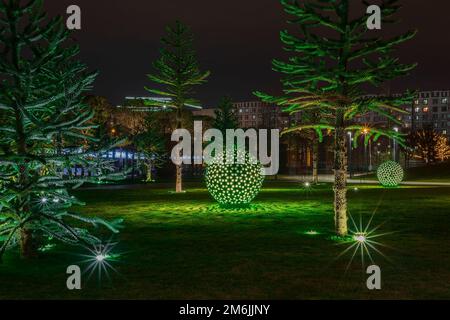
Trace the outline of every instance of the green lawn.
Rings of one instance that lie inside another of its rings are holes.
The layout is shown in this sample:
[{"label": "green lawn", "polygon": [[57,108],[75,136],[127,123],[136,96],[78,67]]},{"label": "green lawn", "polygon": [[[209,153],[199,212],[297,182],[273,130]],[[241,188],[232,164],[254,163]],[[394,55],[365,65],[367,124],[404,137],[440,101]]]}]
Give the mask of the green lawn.
[{"label": "green lawn", "polygon": [[[376,210],[372,226],[379,226],[378,233],[392,233],[376,239],[387,246],[380,249],[388,259],[373,252],[375,261],[382,269],[383,290],[375,292],[367,290],[365,275],[358,255],[346,271],[350,258],[349,254],[337,259],[340,253],[350,245],[333,240],[332,188],[327,185],[306,190],[293,183],[269,183],[248,210],[224,210],[215,205],[202,185],[190,185],[186,194],[177,195],[155,186],[136,189],[96,190],[81,190],[77,195],[88,203],[82,212],[110,219],[121,217],[125,220],[116,250],[121,256],[113,264],[119,273],[111,273],[112,281],[98,282],[94,275],[81,291],[71,292],[65,288],[67,266],[84,260],[76,254],[84,253],[82,249],[58,245],[36,261],[21,261],[15,252],[8,253],[4,264],[0,266],[0,299],[56,298],[85,299],[121,298],[132,299],[395,299],[424,299],[439,298],[450,299],[450,188],[424,188],[407,187],[387,190],[372,186],[359,186],[357,191],[349,189],[350,213],[359,221],[360,214],[365,224]],[[310,230],[318,231],[318,235],[304,234]]]},{"label": "green lawn", "polygon": [[418,181],[441,182],[450,182],[450,163],[448,162],[446,163],[441,163],[429,166],[409,169],[406,174],[407,181]]}]

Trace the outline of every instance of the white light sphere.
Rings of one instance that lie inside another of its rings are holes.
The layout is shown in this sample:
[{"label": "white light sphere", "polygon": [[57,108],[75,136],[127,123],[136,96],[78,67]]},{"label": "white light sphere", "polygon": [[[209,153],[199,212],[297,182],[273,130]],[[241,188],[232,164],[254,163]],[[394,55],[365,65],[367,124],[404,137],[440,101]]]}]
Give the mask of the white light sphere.
[{"label": "white light sphere", "polygon": [[251,156],[247,153],[240,151],[235,151],[234,160],[233,164],[226,163],[226,153],[221,154],[214,158],[207,166],[205,179],[207,188],[212,197],[223,207],[240,207],[249,205],[253,199],[257,196],[261,189],[264,178],[262,171],[262,165],[258,162],[255,163],[251,161]]},{"label": "white light sphere", "polygon": [[379,166],[377,172],[377,176],[379,181],[384,187],[393,188],[399,186],[402,181],[404,177],[404,171],[401,165],[394,161],[388,161]]}]

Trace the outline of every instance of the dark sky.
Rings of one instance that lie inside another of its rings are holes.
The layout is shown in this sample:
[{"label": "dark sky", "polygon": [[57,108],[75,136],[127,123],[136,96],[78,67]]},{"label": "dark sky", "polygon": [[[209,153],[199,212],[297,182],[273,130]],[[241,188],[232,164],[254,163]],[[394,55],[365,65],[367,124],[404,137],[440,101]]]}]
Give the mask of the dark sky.
[{"label": "dark sky", "polygon": [[[202,68],[212,72],[209,82],[198,89],[198,96],[206,107],[212,106],[225,94],[232,96],[235,101],[253,99],[252,90],[276,91],[279,87],[279,75],[271,71],[271,58],[282,56],[282,48],[279,39],[279,31],[286,27],[284,14],[278,0],[126,0],[46,0],[46,7],[51,15],[64,14],[68,5],[77,4],[82,8],[82,30],[75,33],[81,47],[81,59],[92,68],[100,71],[93,93],[107,97],[114,105],[120,103],[123,97],[133,95],[147,95],[144,86],[150,84],[145,75],[152,71],[151,63],[158,57],[159,41],[167,24],[179,19],[191,26],[195,34],[197,51]],[[387,26],[392,33],[415,29],[419,30],[418,37],[399,48],[398,55],[406,62],[419,62],[419,67],[408,77],[392,83],[392,91],[398,91],[409,87],[416,89],[450,89],[450,0],[402,0],[404,7],[400,13],[401,24]]]}]

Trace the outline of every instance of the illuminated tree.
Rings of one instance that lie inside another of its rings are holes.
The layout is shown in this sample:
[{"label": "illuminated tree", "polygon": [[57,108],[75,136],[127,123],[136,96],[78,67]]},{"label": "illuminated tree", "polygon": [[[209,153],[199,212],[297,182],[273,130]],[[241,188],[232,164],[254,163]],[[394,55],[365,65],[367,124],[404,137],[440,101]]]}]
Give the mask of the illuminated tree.
[{"label": "illuminated tree", "polygon": [[422,160],[426,163],[431,163],[435,161],[437,157],[436,152],[438,140],[438,134],[431,128],[426,128],[411,133],[408,137],[408,141],[409,145],[413,150],[414,156]]},{"label": "illuminated tree", "polygon": [[215,111],[216,118],[213,124],[213,128],[218,129],[225,135],[227,129],[237,129],[239,124],[238,123],[238,119],[234,111],[232,100],[228,97],[223,97],[219,103],[218,107]]},{"label": "illuminated tree", "polygon": [[448,139],[445,135],[440,135],[439,134],[438,139],[436,146],[436,156],[438,160],[442,162],[447,160],[450,159],[450,145]]},{"label": "illuminated tree", "polygon": [[[175,25],[167,27],[167,34],[162,40],[163,47],[160,51],[160,58],[153,65],[156,72],[147,76],[153,82],[163,87],[162,89],[156,89],[146,88],[150,93],[169,98],[170,102],[162,102],[157,100],[151,101],[147,101],[147,105],[172,108],[176,113],[176,129],[182,129],[183,111],[186,106],[191,107],[199,107],[199,102],[191,96],[193,96],[195,87],[204,83],[210,74],[210,72],[201,72],[193,45],[193,35],[190,29],[179,21],[176,21]],[[183,192],[182,183],[182,165],[176,165],[176,193]]]},{"label": "illuminated tree", "polygon": [[[273,60],[273,69],[283,74],[284,95],[273,96],[259,92],[255,94],[264,101],[284,107],[284,111],[293,113],[314,110],[320,112],[320,121],[291,128],[288,132],[302,130],[314,129],[321,140],[324,130],[334,131],[334,203],[336,232],[340,237],[348,234],[347,219],[347,132],[354,132],[355,143],[363,132],[363,127],[354,124],[354,119],[372,111],[391,120],[395,123],[399,122],[392,113],[404,113],[400,106],[411,102],[413,94],[392,97],[366,96],[362,89],[366,85],[380,86],[383,82],[408,74],[416,65],[401,65],[397,58],[392,57],[392,51],[398,45],[414,37],[415,32],[411,32],[395,37],[384,39],[379,32],[367,30],[366,24],[368,16],[363,12],[350,12],[350,0],[337,0],[321,1],[307,0],[301,1],[281,0],[284,10],[293,17],[290,22],[298,27],[299,34],[281,31],[281,39],[285,48],[291,55],[287,61]],[[394,21],[393,17],[398,11],[400,7],[397,0],[382,0],[380,4],[384,30]],[[364,134],[366,144],[372,139],[376,140],[383,136],[403,142],[401,135],[393,130],[371,129]],[[322,122],[325,118],[330,120]]]},{"label": "illuminated tree", "polygon": [[[37,239],[43,236],[49,236],[68,243],[89,245],[101,243],[98,238],[90,234],[84,225],[105,226],[116,233],[118,220],[110,223],[103,220],[79,215],[71,210],[72,206],[83,204],[70,194],[70,189],[79,187],[82,183],[123,177],[113,173],[112,164],[99,156],[101,151],[90,149],[83,145],[84,141],[96,141],[91,134],[96,127],[89,123],[95,113],[85,102],[82,95],[90,89],[97,74],[88,73],[86,66],[75,59],[80,49],[67,41],[69,34],[60,18],[48,20],[42,10],[42,1],[0,0],[0,116],[2,120],[0,130],[0,260],[7,249],[19,245],[22,257],[29,258],[37,255]],[[85,175],[79,176],[73,170],[77,167],[84,168]]]}]

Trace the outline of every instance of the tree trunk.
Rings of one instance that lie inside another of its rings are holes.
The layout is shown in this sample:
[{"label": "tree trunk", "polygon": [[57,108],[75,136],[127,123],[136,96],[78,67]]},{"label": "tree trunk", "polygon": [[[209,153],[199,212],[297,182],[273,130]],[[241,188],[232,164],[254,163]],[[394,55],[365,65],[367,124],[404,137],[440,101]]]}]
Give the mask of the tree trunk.
[{"label": "tree trunk", "polygon": [[334,189],[335,200],[334,198],[335,222],[335,226],[337,235],[342,237],[348,235],[347,218],[347,171],[346,138],[345,127],[337,127],[335,135],[335,159],[334,172],[335,176]]},{"label": "tree trunk", "polygon": [[176,193],[180,193],[183,192],[182,185],[182,165],[177,165],[176,168]]},{"label": "tree trunk", "polygon": [[313,172],[312,176],[313,180],[313,184],[318,184],[319,180],[318,175],[319,153],[319,142],[317,137],[314,137],[313,140],[313,152],[312,150],[313,156]]},{"label": "tree trunk", "polygon": [[20,230],[20,248],[21,256],[23,259],[27,259],[34,258],[37,256],[36,247],[33,240],[33,235],[31,230],[24,228]]},{"label": "tree trunk", "polygon": [[152,171],[153,167],[151,162],[149,162],[145,164],[146,168],[146,182],[151,182],[153,181],[152,176]]},{"label": "tree trunk", "polygon": [[[183,192],[182,183],[182,164],[176,166],[176,193],[180,193]],[[182,127],[182,112],[181,114],[182,105],[177,108],[177,129],[181,129]]]}]

